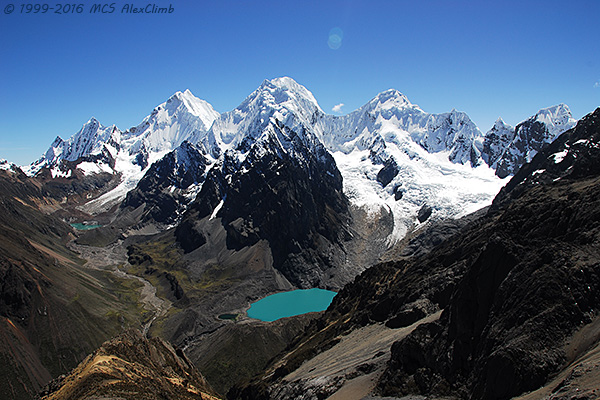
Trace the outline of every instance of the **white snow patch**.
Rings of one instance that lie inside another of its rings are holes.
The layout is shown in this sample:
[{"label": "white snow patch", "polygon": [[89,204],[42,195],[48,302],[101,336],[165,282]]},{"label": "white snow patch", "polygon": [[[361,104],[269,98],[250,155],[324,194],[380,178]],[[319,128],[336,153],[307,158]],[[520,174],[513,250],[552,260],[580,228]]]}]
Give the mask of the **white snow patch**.
[{"label": "white snow patch", "polygon": [[4,159],[0,159],[0,170],[12,171],[13,163],[11,163]]},{"label": "white snow patch", "polygon": [[568,153],[568,149],[563,150],[563,151],[555,153],[550,156],[554,158],[554,163],[557,164],[563,161],[563,160],[566,156]]},{"label": "white snow patch", "polygon": [[200,184],[194,184],[187,188],[187,189],[184,194],[184,197],[190,201],[193,201],[196,197],[200,191],[202,187],[202,186],[201,182]]},{"label": "white snow patch", "polygon": [[68,178],[71,176],[72,172],[72,170],[68,170],[67,172],[61,171],[58,166],[51,169],[51,174],[53,179],[58,178]]},{"label": "white snow patch", "polygon": [[108,164],[104,163],[83,162],[79,164],[78,163],[77,168],[83,172],[83,174],[87,176],[93,174],[99,174],[104,172],[112,174],[114,172]]},{"label": "white snow patch", "polygon": [[210,220],[212,220],[216,218],[217,214],[221,209],[223,206],[226,199],[226,195],[215,208],[212,213],[209,219]]}]

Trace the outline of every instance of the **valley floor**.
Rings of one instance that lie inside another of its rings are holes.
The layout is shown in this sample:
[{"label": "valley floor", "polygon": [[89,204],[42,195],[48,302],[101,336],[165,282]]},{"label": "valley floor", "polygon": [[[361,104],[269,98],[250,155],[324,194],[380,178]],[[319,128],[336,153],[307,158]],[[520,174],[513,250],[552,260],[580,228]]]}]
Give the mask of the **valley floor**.
[{"label": "valley floor", "polygon": [[156,296],[157,290],[148,280],[136,275],[129,274],[119,267],[128,263],[127,258],[127,252],[121,241],[120,241],[104,247],[96,247],[78,244],[71,242],[69,246],[72,250],[80,254],[81,257],[87,261],[83,266],[92,269],[110,271],[117,277],[122,278],[139,281],[142,285],[139,300],[142,304],[145,310],[152,313],[152,317],[141,327],[142,334],[146,336],[152,324],[156,319],[165,315],[171,306],[171,301]]}]

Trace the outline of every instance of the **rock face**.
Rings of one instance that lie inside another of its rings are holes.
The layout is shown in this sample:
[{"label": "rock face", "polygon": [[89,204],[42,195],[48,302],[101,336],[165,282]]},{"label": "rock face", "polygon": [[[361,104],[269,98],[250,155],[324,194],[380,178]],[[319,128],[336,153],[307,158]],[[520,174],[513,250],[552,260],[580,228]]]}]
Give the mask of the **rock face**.
[{"label": "rock face", "polygon": [[573,118],[567,105],[561,104],[556,106],[540,110],[537,114],[517,125],[514,129],[499,119],[491,130],[486,134],[483,146],[483,158],[495,170],[497,175],[502,178],[515,174],[524,163],[530,162],[537,153],[551,142],[560,134],[573,127],[576,122]]},{"label": "rock face", "polygon": [[432,213],[432,209],[431,207],[427,205],[423,205],[419,210],[418,214],[417,215],[417,219],[422,223],[426,221],[431,215]]},{"label": "rock face", "polygon": [[152,165],[134,189],[128,193],[125,199],[120,205],[121,209],[144,207],[143,213],[139,218],[141,222],[157,222],[161,224],[172,224],[178,221],[188,205],[194,198],[201,182],[202,182],[209,162],[202,149],[186,141],[180,146]]},{"label": "rock face", "polygon": [[[378,395],[399,397],[411,395],[472,399],[508,399],[544,385],[571,362],[598,344],[600,337],[593,328],[600,308],[600,246],[600,113],[599,109],[581,120],[577,127],[562,135],[555,143],[538,153],[508,184],[485,216],[468,224],[458,233],[425,255],[381,264],[368,269],[338,294],[323,317],[311,324],[293,348],[260,379],[246,387],[231,391],[231,398],[276,398],[270,387],[286,385],[281,379],[324,350],[336,345],[342,336],[367,326],[385,323],[388,327],[401,328],[442,309],[439,319],[420,324],[407,336],[393,344],[389,362],[377,385]],[[596,370],[588,364],[578,364],[572,370],[584,368],[592,373]],[[584,339],[571,339],[576,335],[587,335]],[[566,384],[558,382],[555,391]],[[580,345],[568,346],[569,340]]]},{"label": "rock face", "polygon": [[500,118],[499,118],[491,129],[486,133],[484,142],[483,144],[482,157],[485,162],[493,168],[497,168],[498,161],[506,149],[512,142],[515,136],[515,128],[507,124]]},{"label": "rock face", "polygon": [[63,376],[52,382],[41,392],[41,400],[73,400],[85,398],[129,398],[133,395],[137,398],[149,399],[218,400],[214,392],[202,376],[191,363],[181,350],[174,349],[171,345],[159,338],[145,339],[139,331],[128,331],[105,343],[81,363],[68,376]]},{"label": "rock face", "polygon": [[243,162],[238,163],[235,157],[226,155],[222,163],[211,169],[199,193],[176,233],[178,240],[192,250],[188,243],[188,238],[194,235],[192,221],[219,218],[227,233],[227,248],[238,249],[254,245],[260,240],[267,240],[270,245],[274,265],[290,282],[299,287],[310,287],[325,281],[323,277],[327,269],[335,267],[339,262],[329,257],[340,256],[348,222],[348,203],[342,191],[342,179],[333,159],[321,144],[307,132],[298,133],[285,126],[275,123],[267,126],[262,136],[249,146],[248,152]]},{"label": "rock face", "polygon": [[399,171],[398,167],[394,159],[388,159],[384,164],[383,168],[378,172],[377,176],[377,180],[384,188],[398,175]]}]

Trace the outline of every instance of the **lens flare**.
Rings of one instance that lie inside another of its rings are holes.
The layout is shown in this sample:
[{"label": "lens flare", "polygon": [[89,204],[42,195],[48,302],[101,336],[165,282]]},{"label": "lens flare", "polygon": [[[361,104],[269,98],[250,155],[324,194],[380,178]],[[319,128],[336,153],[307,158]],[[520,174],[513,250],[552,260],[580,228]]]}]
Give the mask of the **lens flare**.
[{"label": "lens flare", "polygon": [[331,29],[329,33],[328,40],[328,45],[331,49],[336,50],[340,48],[342,44],[343,36],[343,30],[338,27],[334,27],[336,28]]}]

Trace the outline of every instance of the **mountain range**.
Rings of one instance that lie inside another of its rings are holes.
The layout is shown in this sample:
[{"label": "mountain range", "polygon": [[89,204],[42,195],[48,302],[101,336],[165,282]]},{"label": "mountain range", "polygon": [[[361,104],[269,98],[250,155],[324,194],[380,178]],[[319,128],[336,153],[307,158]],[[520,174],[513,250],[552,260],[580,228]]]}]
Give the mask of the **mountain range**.
[{"label": "mountain range", "polygon": [[[259,258],[273,261],[274,268],[294,287],[341,287],[423,223],[459,217],[488,205],[510,175],[562,132],[576,124],[567,106],[560,105],[544,109],[514,128],[499,122],[484,136],[466,114],[455,110],[441,114],[428,114],[395,89],[384,91],[359,109],[343,117],[325,114],[310,91],[289,77],[266,80],[234,110],[221,114],[189,91],[179,92],[153,110],[138,126],[122,131],[114,126],[105,127],[93,118],[68,140],[56,138],[44,156],[25,169],[27,175],[72,181],[93,181],[100,193],[86,194],[91,200],[77,203],[78,216],[69,222],[96,221],[115,229],[103,241],[107,243],[124,236],[163,232],[176,227],[176,240],[188,253],[206,245],[210,227],[199,227],[199,221],[219,218],[226,233],[227,249],[249,248],[264,240],[269,245]],[[361,235],[377,224],[378,235]]]},{"label": "mountain range", "polygon": [[[178,92],[158,107],[137,126],[123,131],[114,126],[105,127],[93,118],[68,140],[56,138],[44,156],[23,170],[32,177],[48,171],[52,177],[70,177],[78,171],[85,176],[104,173],[119,176],[115,187],[81,207],[82,211],[96,215],[118,204],[135,188],[137,193],[126,205],[140,205],[145,186],[142,179],[164,182],[159,191],[169,204],[159,216],[154,203],[154,211],[146,210],[145,221],[171,225],[180,219],[189,204],[195,197],[211,169],[229,163],[237,170],[251,152],[288,154],[301,164],[303,156],[286,143],[285,133],[274,132],[283,129],[295,133],[309,152],[316,154],[324,150],[332,155],[344,181],[344,192],[352,204],[367,208],[371,212],[390,212],[394,218],[393,234],[389,237],[390,244],[398,240],[417,225],[416,215],[423,206],[431,208],[433,217],[445,218],[459,216],[488,204],[504,182],[498,179],[513,175],[519,167],[559,134],[574,126],[575,122],[567,106],[560,105],[541,110],[514,128],[503,123],[501,118],[484,136],[466,114],[455,110],[442,114],[427,114],[396,90],[382,92],[361,108],[345,116],[325,115],[311,92],[288,77],[266,81],[234,110],[219,115],[207,102],[193,96],[190,91]],[[184,179],[177,170],[182,168],[189,172]]]},{"label": "mountain range", "polygon": [[[11,337],[3,366],[20,365],[15,376],[27,376],[18,395],[38,390],[49,377],[65,371],[116,330],[139,326],[143,336],[162,337],[184,352],[213,386],[216,392],[188,365],[175,375],[153,377],[148,385],[163,385],[165,392],[180,391],[182,376],[193,376],[210,396],[228,393],[230,398],[322,398],[376,379],[375,393],[382,396],[415,395],[460,398],[507,398],[538,387],[562,369],[563,340],[594,319],[595,299],[583,289],[594,286],[595,213],[589,214],[589,231],[580,210],[592,201],[596,154],[597,112],[576,122],[565,104],[542,109],[513,128],[500,120],[484,135],[463,111],[429,115],[396,89],[382,92],[362,107],[342,117],[325,114],[311,92],[289,77],[266,80],[235,109],[221,114],[186,89],[159,105],[137,126],[124,131],[91,119],[70,139],[56,138],[43,157],[25,168],[0,160],[0,183],[6,187],[0,199],[11,211],[0,218],[6,251],[0,253],[7,280],[2,289],[2,314]],[[249,303],[274,292],[314,286],[340,291],[327,313],[297,317],[266,325],[254,323],[244,316]],[[44,321],[78,320],[73,336],[82,345],[76,354],[66,351],[60,339],[51,346],[38,340]],[[583,317],[566,318],[556,306],[570,296],[547,300],[543,291],[553,292],[553,285],[578,291],[574,301],[591,307]],[[117,340],[120,353],[130,355],[149,345],[134,333]],[[552,272],[557,258],[575,266],[560,273]],[[532,375],[534,383],[519,380],[508,392],[505,383],[515,377]],[[535,354],[538,335],[550,357]],[[521,364],[508,356],[523,349],[527,355]],[[578,242],[577,252],[592,264],[574,259],[572,240]],[[551,319],[570,321],[554,329],[545,327]],[[62,383],[57,382],[44,393],[52,395]],[[526,280],[528,275],[540,277],[540,284]],[[549,315],[540,323],[531,315]],[[51,318],[44,318],[45,307],[53,311]],[[104,320],[105,329],[90,334]],[[81,227],[96,229],[73,230],[68,223]],[[130,359],[157,362],[133,355]],[[183,366],[185,357],[172,361]],[[102,360],[113,355],[96,353]]]}]

